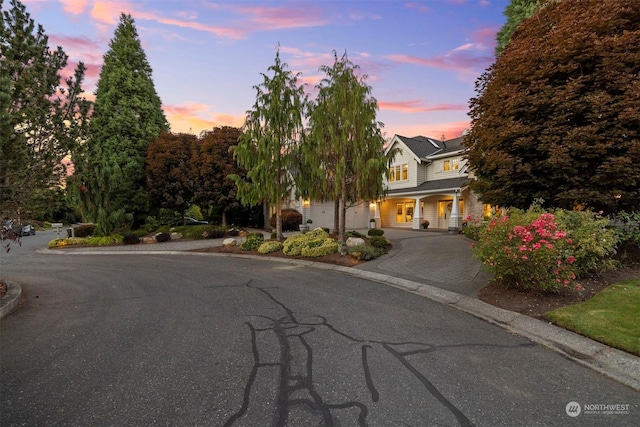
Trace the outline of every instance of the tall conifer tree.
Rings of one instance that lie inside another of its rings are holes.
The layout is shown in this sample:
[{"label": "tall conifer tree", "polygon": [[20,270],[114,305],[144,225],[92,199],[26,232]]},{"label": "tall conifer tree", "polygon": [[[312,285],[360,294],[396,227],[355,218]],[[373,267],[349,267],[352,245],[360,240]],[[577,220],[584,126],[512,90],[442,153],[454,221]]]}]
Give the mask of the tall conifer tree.
[{"label": "tall conifer tree", "polygon": [[51,50],[48,45],[48,38],[42,26],[35,24],[23,4],[16,0],[12,0],[6,5],[0,0],[2,11],[0,18],[0,207],[2,215],[13,215],[37,196],[59,189],[66,170],[61,161],[83,137],[90,103],[83,98],[81,84],[84,78],[85,66],[79,63],[72,78],[62,79],[59,72],[66,67],[68,57],[60,46]]},{"label": "tall conifer tree", "polygon": [[156,92],[152,77],[152,71],[140,42],[133,18],[129,15],[122,14],[109,50],[104,56],[104,62],[97,85],[95,106],[91,120],[89,141],[84,152],[80,153],[74,161],[79,164],[79,183],[82,212],[86,219],[97,222],[99,234],[108,234],[123,223],[125,214],[139,217],[148,211],[148,196],[145,186],[145,154],[150,141],[169,129],[168,123],[161,107],[161,101]]}]

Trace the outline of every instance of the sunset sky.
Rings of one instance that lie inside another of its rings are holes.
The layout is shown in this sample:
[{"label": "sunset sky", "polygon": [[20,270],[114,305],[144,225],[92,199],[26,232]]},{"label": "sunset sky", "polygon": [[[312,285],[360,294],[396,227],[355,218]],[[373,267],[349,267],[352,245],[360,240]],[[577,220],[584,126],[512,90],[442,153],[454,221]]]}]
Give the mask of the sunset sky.
[{"label": "sunset sky", "polygon": [[[350,60],[361,67],[379,105],[378,120],[384,123],[384,134],[389,139],[395,134],[406,136],[424,135],[439,139],[460,136],[469,123],[468,100],[475,95],[474,84],[477,78],[494,60],[495,35],[505,20],[503,12],[509,0],[429,0],[413,1],[379,0],[348,1],[328,0],[303,1],[117,0],[22,0],[33,19],[43,26],[52,47],[59,45],[69,54],[71,66],[82,60],[88,68],[85,88],[92,99],[104,57],[122,11],[132,15],[153,73],[154,82],[172,131],[197,133],[221,125],[242,126],[246,112],[255,102],[254,86],[262,82],[261,76],[274,61],[276,50],[280,44],[281,59],[308,84],[307,91],[314,98],[314,87],[324,75],[318,71],[320,65],[333,65],[333,49],[340,55],[346,51]],[[10,0],[4,0],[2,8],[7,8]]]}]

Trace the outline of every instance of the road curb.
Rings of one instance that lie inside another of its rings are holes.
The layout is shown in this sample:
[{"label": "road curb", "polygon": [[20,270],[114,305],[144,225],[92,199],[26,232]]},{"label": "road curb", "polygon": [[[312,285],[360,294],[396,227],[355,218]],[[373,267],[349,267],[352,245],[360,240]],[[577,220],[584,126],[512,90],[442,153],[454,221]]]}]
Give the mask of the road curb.
[{"label": "road curb", "polygon": [[334,271],[370,280],[421,296],[457,309],[484,320],[552,350],[582,365],[594,370],[635,390],[640,392],[640,358],[543,321],[514,312],[499,308],[474,298],[436,287],[380,273],[348,267],[305,260],[226,253],[171,251],[88,251],[69,252],[46,249],[41,249],[36,252],[66,255],[119,255],[125,254],[156,255],[178,255],[231,257],[260,260]]},{"label": "road curb", "polygon": [[19,304],[20,298],[22,294],[22,290],[21,286],[17,283],[12,281],[3,281],[7,287],[7,291],[0,301],[0,320],[12,312],[14,308]]}]

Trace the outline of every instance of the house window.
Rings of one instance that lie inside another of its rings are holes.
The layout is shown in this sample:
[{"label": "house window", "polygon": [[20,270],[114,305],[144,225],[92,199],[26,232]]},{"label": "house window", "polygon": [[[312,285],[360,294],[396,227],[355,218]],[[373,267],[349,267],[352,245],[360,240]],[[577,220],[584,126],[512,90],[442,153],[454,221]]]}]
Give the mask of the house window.
[{"label": "house window", "polygon": [[454,159],[450,160],[444,160],[443,163],[443,171],[459,170],[459,159]]},{"label": "house window", "polygon": [[404,164],[402,165],[390,166],[390,175],[389,182],[392,182],[404,180],[404,181],[408,180],[408,164]]},{"label": "house window", "polygon": [[414,202],[407,202],[405,203],[397,203],[397,207],[396,220],[397,223],[411,223],[413,219],[414,211]]}]

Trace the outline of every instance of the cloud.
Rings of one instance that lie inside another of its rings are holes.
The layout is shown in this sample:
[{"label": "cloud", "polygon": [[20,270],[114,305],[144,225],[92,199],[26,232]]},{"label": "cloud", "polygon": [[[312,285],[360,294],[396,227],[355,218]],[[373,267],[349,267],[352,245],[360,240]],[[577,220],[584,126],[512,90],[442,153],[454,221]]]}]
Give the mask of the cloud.
[{"label": "cloud", "polygon": [[470,127],[470,121],[464,121],[462,122],[454,122],[436,123],[422,124],[407,126],[399,126],[393,130],[395,134],[412,137],[417,136],[426,136],[440,140],[444,137],[445,140],[456,138],[461,136],[464,131]]},{"label": "cloud", "polygon": [[218,126],[227,126],[240,127],[244,124],[245,115],[239,116],[228,114],[215,113],[211,111],[211,106],[199,103],[187,104],[173,105],[167,104],[163,105],[163,109],[167,118],[170,123],[172,132],[180,132],[198,134],[206,130],[210,130]]},{"label": "cloud", "polygon": [[248,20],[255,31],[275,30],[293,28],[312,27],[325,25],[329,23],[326,19],[322,18],[317,8],[310,7],[306,3],[304,6],[294,7],[290,6],[281,8],[275,7],[253,6],[240,6],[235,8],[238,13],[244,16],[250,16]]},{"label": "cloud", "polygon": [[381,101],[377,104],[381,110],[387,110],[398,111],[406,113],[433,112],[446,111],[467,111],[469,106],[462,104],[439,104],[430,106],[424,104],[422,100],[407,100],[405,101],[400,101],[396,102],[392,101]]},{"label": "cloud", "polygon": [[63,6],[63,10],[74,15],[79,15],[85,12],[89,5],[88,0],[60,0]]},{"label": "cloud", "polygon": [[424,3],[411,2],[411,3],[404,4],[406,8],[418,11],[419,12],[430,12],[431,8],[423,4]]}]

